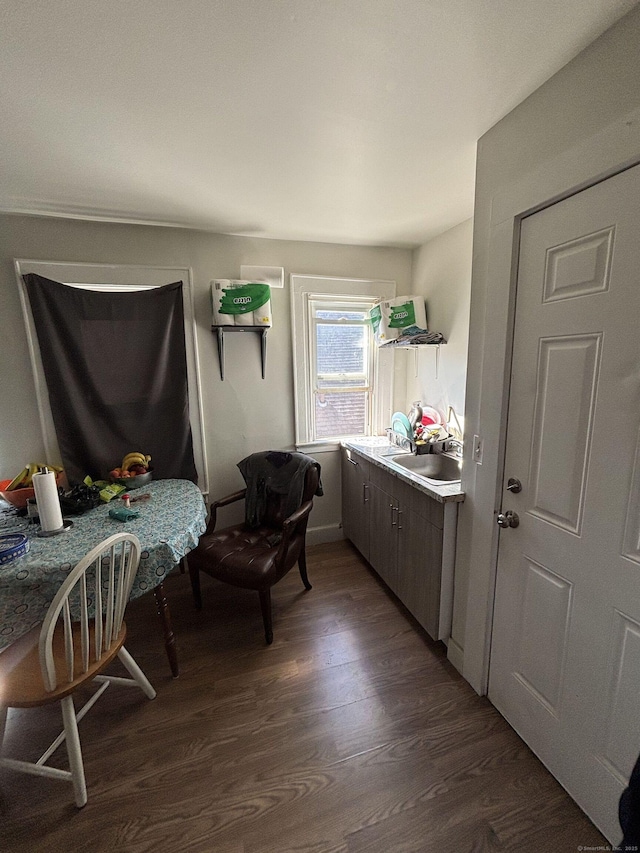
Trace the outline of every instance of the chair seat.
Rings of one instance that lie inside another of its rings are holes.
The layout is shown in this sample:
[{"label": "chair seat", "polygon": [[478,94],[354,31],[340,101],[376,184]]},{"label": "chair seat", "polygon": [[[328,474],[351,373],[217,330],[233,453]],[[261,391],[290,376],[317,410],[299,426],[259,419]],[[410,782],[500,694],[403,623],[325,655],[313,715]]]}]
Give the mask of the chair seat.
[{"label": "chair seat", "polygon": [[237,525],[201,537],[197,548],[188,555],[189,565],[202,571],[219,580],[247,589],[259,589],[273,584],[277,580],[275,562],[277,550],[274,546],[274,538],[281,536],[281,532],[275,529],[263,526],[251,530],[242,525]]},{"label": "chair seat", "polygon": [[[122,628],[109,651],[97,662],[90,660],[87,672],[82,673],[82,661],[79,632],[74,632],[74,680],[69,682],[67,678],[64,642],[64,634],[60,625],[54,634],[52,647],[58,678],[58,687],[53,691],[49,692],[45,690],[40,664],[38,644],[41,626],[37,626],[14,642],[0,654],[0,697],[5,707],[34,707],[56,701],[73,692],[81,684],[94,678],[116,657],[126,638],[126,626],[123,622]],[[90,648],[95,650],[94,625],[89,627]]]}]

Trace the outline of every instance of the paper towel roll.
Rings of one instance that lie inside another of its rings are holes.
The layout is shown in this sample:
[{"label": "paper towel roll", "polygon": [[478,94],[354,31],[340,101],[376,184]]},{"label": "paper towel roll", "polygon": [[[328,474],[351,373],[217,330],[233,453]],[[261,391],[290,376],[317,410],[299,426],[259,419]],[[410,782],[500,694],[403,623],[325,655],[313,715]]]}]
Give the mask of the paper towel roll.
[{"label": "paper towel roll", "polygon": [[56,475],[52,470],[45,473],[37,473],[33,475],[32,480],[42,530],[46,532],[56,531],[63,527],[63,521],[56,481]]}]

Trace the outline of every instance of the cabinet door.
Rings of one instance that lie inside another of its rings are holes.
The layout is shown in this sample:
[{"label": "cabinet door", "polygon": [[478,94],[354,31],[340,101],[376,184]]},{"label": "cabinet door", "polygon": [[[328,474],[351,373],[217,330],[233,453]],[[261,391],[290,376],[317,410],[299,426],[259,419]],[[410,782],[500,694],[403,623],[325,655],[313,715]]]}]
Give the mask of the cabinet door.
[{"label": "cabinet door", "polygon": [[397,593],[402,602],[433,639],[438,639],[442,558],[442,530],[426,521],[412,510],[401,505],[398,514],[398,540]]},{"label": "cabinet door", "polygon": [[344,534],[368,561],[369,558],[369,522],[368,467],[358,456],[343,448],[342,459],[342,520]]},{"label": "cabinet door", "polygon": [[370,483],[369,489],[370,497],[370,548],[369,561],[372,566],[392,591],[396,592],[397,586],[398,504],[397,500],[382,489]]}]

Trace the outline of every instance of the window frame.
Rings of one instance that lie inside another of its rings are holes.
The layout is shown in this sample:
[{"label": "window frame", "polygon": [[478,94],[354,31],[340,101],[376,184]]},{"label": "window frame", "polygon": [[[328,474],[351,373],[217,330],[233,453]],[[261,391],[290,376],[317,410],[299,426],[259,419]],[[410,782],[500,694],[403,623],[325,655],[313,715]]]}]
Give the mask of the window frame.
[{"label": "window frame", "polygon": [[[373,345],[371,326],[368,319],[345,321],[344,325],[359,326],[367,329],[367,350],[365,359],[366,365],[364,371],[355,375],[361,376],[364,381],[357,385],[339,387],[339,382],[333,386],[321,387],[321,379],[329,374],[321,374],[318,369],[318,330],[320,326],[331,326],[340,325],[340,320],[327,320],[318,318],[317,313],[320,309],[337,313],[341,310],[346,313],[367,311],[376,303],[371,297],[336,295],[313,293],[307,293],[306,298],[310,336],[310,355],[308,367],[309,371],[308,379],[311,404],[309,408],[310,430],[312,436],[317,436],[317,396],[322,393],[332,394],[347,393],[365,393],[367,401],[365,415],[365,432],[354,435],[370,435],[373,421],[373,403],[376,384],[376,361]],[[337,441],[353,433],[345,433],[340,435],[316,437],[315,441]],[[337,376],[346,374],[331,374]]]},{"label": "window frame", "polygon": [[[358,299],[372,303],[395,296],[396,290],[396,281],[329,277],[313,275],[290,274],[294,383],[295,437],[297,449],[312,451],[336,449],[342,440],[352,436],[343,435],[330,438],[315,438],[314,432],[315,410],[315,389],[312,377],[316,377],[315,329],[310,312],[313,299],[339,302],[341,298],[347,301]],[[370,358],[372,371],[370,417],[367,431],[364,435],[382,435],[391,410],[393,390],[393,358],[389,350],[379,351],[370,336]]]}]

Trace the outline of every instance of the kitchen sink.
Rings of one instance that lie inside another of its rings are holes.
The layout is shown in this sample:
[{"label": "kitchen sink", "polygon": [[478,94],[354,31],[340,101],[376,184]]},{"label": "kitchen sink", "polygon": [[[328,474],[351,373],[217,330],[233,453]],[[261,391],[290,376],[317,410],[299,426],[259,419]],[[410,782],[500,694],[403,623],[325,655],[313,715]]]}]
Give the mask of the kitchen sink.
[{"label": "kitchen sink", "polygon": [[457,457],[445,454],[427,454],[419,455],[402,454],[391,457],[394,463],[426,479],[444,482],[450,482],[459,481],[461,477],[461,460]]}]

